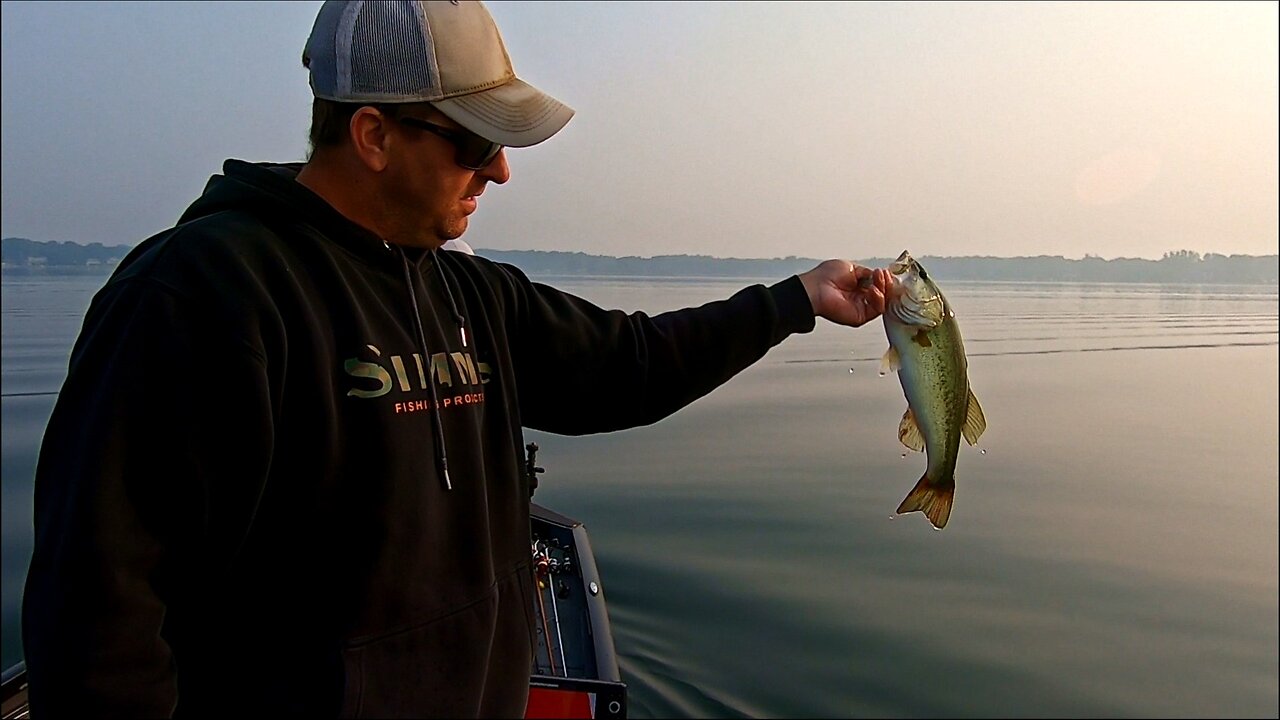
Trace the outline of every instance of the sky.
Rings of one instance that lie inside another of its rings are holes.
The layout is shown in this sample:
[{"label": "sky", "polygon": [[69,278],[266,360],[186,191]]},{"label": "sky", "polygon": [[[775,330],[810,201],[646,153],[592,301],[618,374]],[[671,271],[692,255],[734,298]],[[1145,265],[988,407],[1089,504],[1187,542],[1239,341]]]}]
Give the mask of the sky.
[{"label": "sky", "polygon": [[[1159,258],[1173,250],[1256,255],[1277,253],[1278,6],[1275,2],[889,3],[495,2],[490,3],[518,75],[577,110],[567,127],[541,146],[507,151],[513,179],[485,193],[464,239],[477,248],[575,251],[606,255],[700,254],[721,257],[893,258],[905,248],[918,256],[1043,255]],[[320,3],[65,3],[4,1],[2,5],[2,233],[6,237],[131,246],[171,225],[226,160],[303,161],[312,99],[300,57]]]}]

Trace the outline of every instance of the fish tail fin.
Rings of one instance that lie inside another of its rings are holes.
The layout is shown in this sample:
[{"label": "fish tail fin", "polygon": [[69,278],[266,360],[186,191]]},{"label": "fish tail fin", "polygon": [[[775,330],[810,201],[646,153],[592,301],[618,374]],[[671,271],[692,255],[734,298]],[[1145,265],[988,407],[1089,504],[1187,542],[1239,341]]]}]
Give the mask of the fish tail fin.
[{"label": "fish tail fin", "polygon": [[936,529],[942,529],[947,524],[951,510],[954,492],[954,480],[944,484],[934,484],[926,473],[904,499],[896,511],[899,514],[917,511],[923,511]]}]

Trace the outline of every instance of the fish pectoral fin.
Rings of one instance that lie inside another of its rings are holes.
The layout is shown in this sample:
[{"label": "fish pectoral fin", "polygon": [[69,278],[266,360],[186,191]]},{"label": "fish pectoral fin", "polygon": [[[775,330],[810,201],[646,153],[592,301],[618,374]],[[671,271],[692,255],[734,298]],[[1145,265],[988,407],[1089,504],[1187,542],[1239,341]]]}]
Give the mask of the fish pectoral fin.
[{"label": "fish pectoral fin", "polygon": [[951,510],[954,494],[954,480],[946,484],[933,484],[926,473],[901,503],[896,512],[900,514],[917,511],[923,512],[935,528],[939,530],[946,526]]},{"label": "fish pectoral fin", "polygon": [[919,329],[912,339],[918,345],[925,348],[932,347],[932,343],[929,336],[929,329]]},{"label": "fish pectoral fin", "polygon": [[900,357],[896,349],[891,345],[882,357],[880,366],[879,375],[883,376],[890,372],[897,372],[901,366]]},{"label": "fish pectoral fin", "polygon": [[909,406],[903,416],[898,429],[898,436],[903,445],[912,450],[919,452],[925,450],[925,443],[913,413]]},{"label": "fish pectoral fin", "polygon": [[971,388],[968,395],[966,419],[962,429],[963,435],[969,445],[975,445],[986,428],[986,421],[980,405]]}]

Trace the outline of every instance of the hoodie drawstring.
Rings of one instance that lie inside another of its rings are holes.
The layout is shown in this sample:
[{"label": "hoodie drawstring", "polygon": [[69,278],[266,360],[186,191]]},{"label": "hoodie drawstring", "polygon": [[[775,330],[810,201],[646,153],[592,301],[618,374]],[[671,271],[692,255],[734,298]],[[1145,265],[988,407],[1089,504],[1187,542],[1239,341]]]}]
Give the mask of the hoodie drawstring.
[{"label": "hoodie drawstring", "polygon": [[[435,382],[432,376],[432,363],[430,353],[428,349],[408,258],[403,249],[397,246],[397,250],[401,256],[404,278],[407,285],[412,306],[412,314],[426,369],[427,384],[430,394],[431,415],[437,451],[437,463],[446,490],[453,490],[447,466],[447,453]],[[461,329],[464,348],[466,344],[465,324],[442,273],[442,282],[453,311]]]},{"label": "hoodie drawstring", "polygon": [[439,250],[432,250],[433,261],[439,273],[444,292],[459,329],[462,345],[464,349],[468,347],[468,342],[465,317],[459,310],[455,300],[448,280],[447,273],[439,261]]}]

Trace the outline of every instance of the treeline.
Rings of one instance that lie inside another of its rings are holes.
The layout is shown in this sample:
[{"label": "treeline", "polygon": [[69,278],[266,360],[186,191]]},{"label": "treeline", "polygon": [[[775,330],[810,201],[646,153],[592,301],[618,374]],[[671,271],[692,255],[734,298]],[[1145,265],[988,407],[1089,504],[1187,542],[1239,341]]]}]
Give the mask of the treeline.
[{"label": "treeline", "polygon": [[1203,283],[1250,284],[1276,284],[1280,275],[1280,255],[1255,256],[1243,255],[1202,254],[1192,251],[1167,252],[1160,260],[1136,258],[1119,258],[1108,260],[1088,254],[1082,259],[1067,259],[1060,256],[1040,256],[1007,258],[985,257],[966,257],[920,258],[921,262],[937,277],[965,280],[1075,282]]},{"label": "treeline", "polygon": [[[1166,253],[1160,260],[1121,258],[1109,260],[1089,255],[1081,259],[1068,259],[1060,256],[1002,257],[975,256],[957,257],[922,256],[917,258],[934,276],[942,280],[1003,281],[1276,284],[1280,275],[1280,255],[1263,256],[1204,254],[1184,250]],[[792,257],[771,259],[727,259],[696,255],[656,256],[651,258],[598,256],[577,252],[476,250],[479,255],[498,261],[513,264],[530,274],[625,276],[780,278],[813,268],[820,259]],[[885,267],[896,258],[872,258],[854,259],[869,267]]]},{"label": "treeline", "polygon": [[88,264],[113,264],[123,258],[133,248],[124,245],[106,246],[96,242],[85,245],[72,242],[38,241],[14,237],[0,239],[0,255],[6,266],[28,266],[84,267]]},{"label": "treeline", "polygon": [[817,261],[793,256],[779,259],[755,259],[721,258],[699,255],[670,255],[647,258],[632,256],[617,257],[594,255],[578,252],[542,251],[509,251],[478,248],[476,253],[491,260],[512,264],[531,275],[567,275],[738,278],[767,277],[783,277],[812,268]]},{"label": "treeline", "polygon": [[[1225,255],[1181,250],[1167,253],[1159,260],[1132,258],[1105,259],[1090,254],[1079,260],[1055,256],[1000,257],[978,256],[950,257],[920,256],[919,260],[939,281],[958,280],[989,281],[1278,284],[1280,256]],[[665,255],[646,258],[633,256],[617,257],[558,251],[520,251],[477,249],[478,255],[515,265],[530,275],[571,275],[734,278],[780,278],[812,268],[821,260],[793,256],[769,259],[718,258],[704,255]],[[3,238],[2,245],[5,271],[49,273],[107,271],[131,250],[130,246],[37,241],[20,238]],[[856,258],[859,263],[874,267],[886,267],[894,258]]]}]

